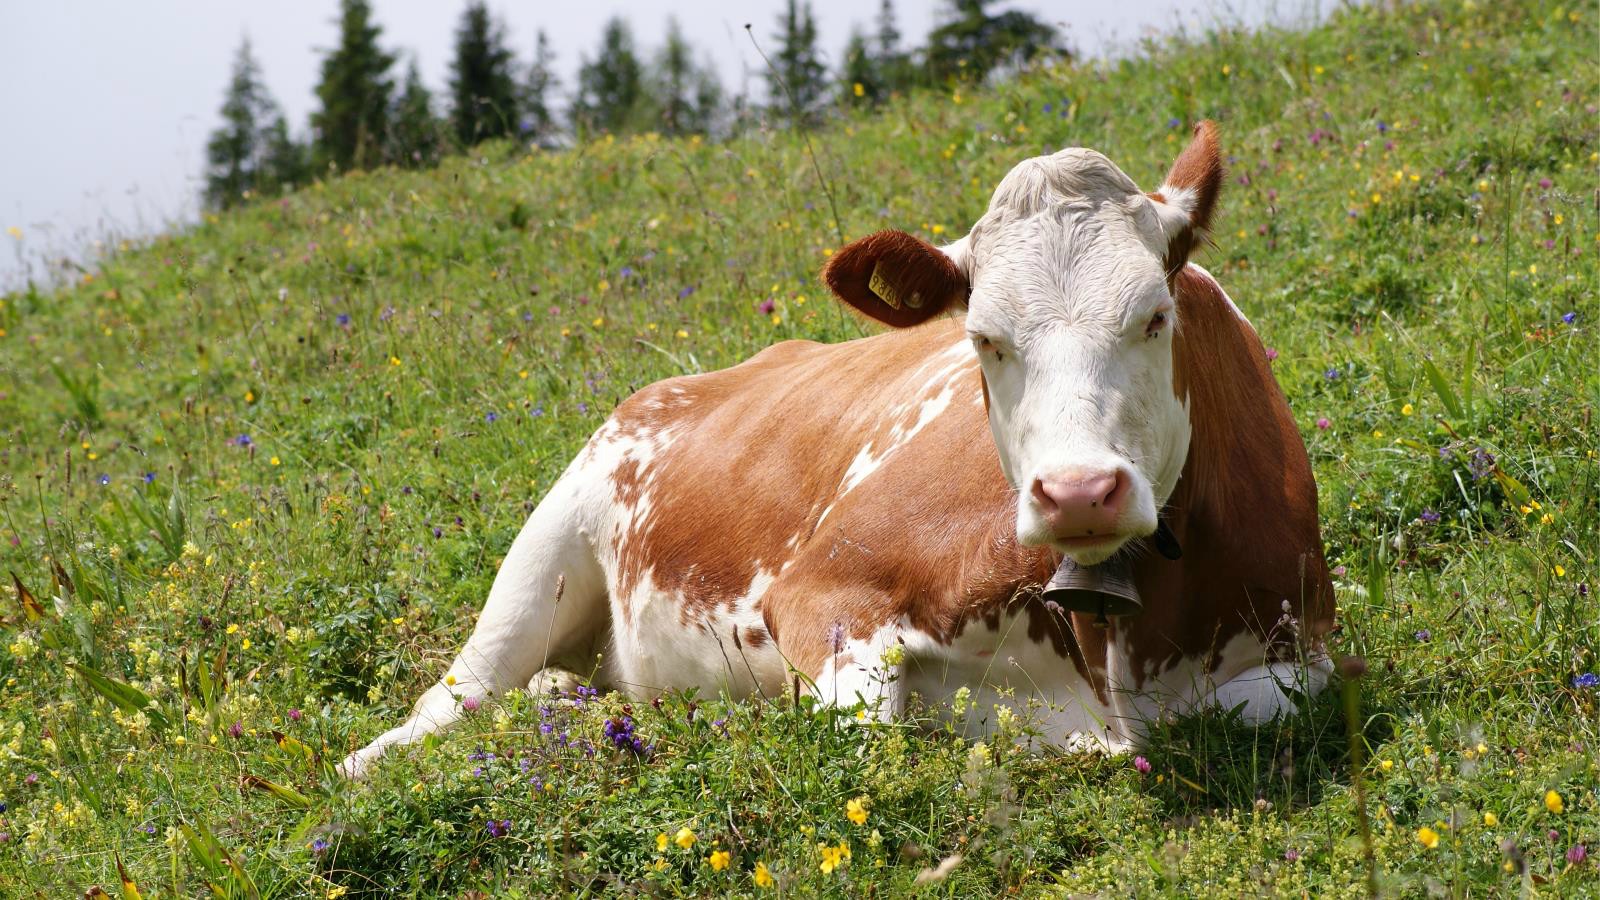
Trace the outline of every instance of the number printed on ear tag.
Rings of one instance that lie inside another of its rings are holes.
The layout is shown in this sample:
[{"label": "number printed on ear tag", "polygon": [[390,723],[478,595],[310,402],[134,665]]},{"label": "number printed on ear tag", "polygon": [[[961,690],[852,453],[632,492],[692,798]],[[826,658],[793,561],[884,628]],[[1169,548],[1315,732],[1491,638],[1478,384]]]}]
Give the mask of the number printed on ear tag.
[{"label": "number printed on ear tag", "polygon": [[880,263],[874,265],[869,282],[869,289],[880,299],[893,308],[898,310],[902,308],[902,303],[897,292],[883,275]]}]

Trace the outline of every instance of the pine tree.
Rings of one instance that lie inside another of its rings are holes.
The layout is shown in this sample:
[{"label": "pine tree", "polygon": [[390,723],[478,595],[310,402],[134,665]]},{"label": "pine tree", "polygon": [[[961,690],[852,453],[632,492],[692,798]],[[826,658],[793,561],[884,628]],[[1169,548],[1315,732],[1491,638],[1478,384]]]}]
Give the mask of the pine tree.
[{"label": "pine tree", "polygon": [[223,122],[207,142],[207,169],[204,202],[209,208],[226,209],[244,201],[252,194],[271,194],[283,187],[304,183],[303,150],[289,138],[287,125],[261,79],[260,69],[246,37],[237,52],[229,85],[221,112]]},{"label": "pine tree", "polygon": [[669,135],[707,133],[712,129],[721,99],[721,86],[710,64],[697,65],[692,58],[692,49],[685,38],[675,17],[669,17],[666,41],[656,59],[653,73],[656,98],[659,108],[659,131]]},{"label": "pine tree", "polygon": [[926,53],[930,73],[938,82],[954,78],[981,80],[996,68],[1003,66],[1020,66],[1045,53],[1064,52],[1057,43],[1056,29],[1048,24],[1020,11],[1006,11],[992,16],[987,9],[996,0],[950,0],[952,19],[931,32]]},{"label": "pine tree", "polygon": [[583,60],[578,75],[578,92],[573,104],[572,114],[574,130],[581,133],[598,131],[623,132],[647,118],[649,101],[644,82],[642,68],[634,49],[631,31],[623,18],[613,16],[605,25],[598,54],[594,61]]},{"label": "pine tree", "polygon": [[284,193],[305,185],[311,181],[310,149],[305,143],[295,140],[290,133],[287,121],[283,115],[275,114],[271,122],[261,133],[261,192],[266,193]]},{"label": "pine tree", "polygon": [[522,116],[519,127],[524,137],[542,146],[552,146],[557,136],[556,118],[552,109],[550,95],[559,83],[554,67],[555,56],[550,47],[547,34],[542,28],[537,35],[535,51],[525,84],[522,101]]},{"label": "pine tree", "polygon": [[778,48],[773,63],[773,71],[768,71],[769,96],[774,107],[781,110],[791,124],[808,121],[826,90],[826,71],[818,55],[816,22],[809,0],[787,0],[786,10],[778,19],[779,31],[773,36]]},{"label": "pine tree", "polygon": [[392,87],[388,73],[395,57],[377,46],[381,28],[372,22],[371,10],[367,0],[341,0],[340,45],[324,57],[317,93],[322,108],[312,115],[315,133],[315,161],[320,168],[333,164],[341,169],[366,168],[383,163],[388,132],[388,117]]},{"label": "pine tree", "polygon": [[841,72],[841,94],[847,104],[862,105],[878,102],[884,92],[877,63],[866,38],[858,29],[854,29],[844,52],[844,66]]},{"label": "pine tree", "polygon": [[456,139],[462,147],[469,147],[482,141],[514,133],[518,122],[519,93],[514,72],[514,57],[507,45],[504,26],[493,20],[483,0],[474,0],[466,6],[456,31],[455,50],[450,87],[452,100],[451,121]]},{"label": "pine tree", "polygon": [[405,80],[392,115],[389,156],[397,164],[408,167],[425,167],[435,165],[442,155],[445,142],[442,123],[434,112],[431,93],[422,82],[417,61],[414,55],[408,62]]},{"label": "pine tree", "polygon": [[885,97],[897,91],[907,90],[917,82],[917,73],[908,54],[900,48],[901,33],[898,28],[892,0],[882,0],[879,13],[875,38],[876,46],[873,56],[874,68],[878,79],[881,95]]}]

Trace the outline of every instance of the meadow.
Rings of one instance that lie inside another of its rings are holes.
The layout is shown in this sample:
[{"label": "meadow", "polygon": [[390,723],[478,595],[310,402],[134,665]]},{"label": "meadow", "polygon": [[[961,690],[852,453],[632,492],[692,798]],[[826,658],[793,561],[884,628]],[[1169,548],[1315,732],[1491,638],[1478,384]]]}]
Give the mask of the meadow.
[{"label": "meadow", "polygon": [[[1600,423],[1596,423],[1600,256],[1600,17],[1591,3],[1451,1],[1343,9],[1310,31],[1226,29],[1153,41],[1125,61],[1080,61],[995,86],[917,93],[870,112],[839,114],[810,136],[761,130],[727,142],[606,137],[559,153],[491,143],[430,171],[353,173],[111,252],[73,283],[0,296],[0,683],[0,895],[301,897],[775,894],[806,896],[1600,896],[1600,609],[1591,593],[1600,547]],[[1340,607],[1332,652],[1364,663],[1291,719],[1254,729],[1223,713],[1161,723],[1136,755],[1068,754],[1032,746],[1025,720],[977,745],[922,722],[840,728],[854,714],[781,697],[741,703],[681,694],[633,704],[614,694],[557,706],[517,693],[475,710],[464,726],[386,760],[364,784],[341,782],[331,766],[401,717],[462,643],[520,522],[615,403],[657,378],[728,366],[783,338],[841,341],[867,333],[818,286],[818,268],[843,241],[886,226],[949,241],[979,216],[997,179],[1021,158],[1073,144],[1098,148],[1153,189],[1194,121],[1218,119],[1229,168],[1214,245],[1199,255],[1259,329],[1310,449]]]}]

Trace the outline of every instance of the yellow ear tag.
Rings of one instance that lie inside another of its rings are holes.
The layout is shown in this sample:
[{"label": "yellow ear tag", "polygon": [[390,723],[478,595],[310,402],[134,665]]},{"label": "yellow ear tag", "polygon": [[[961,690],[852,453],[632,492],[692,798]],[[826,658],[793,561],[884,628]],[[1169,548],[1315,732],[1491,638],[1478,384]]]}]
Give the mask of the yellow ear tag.
[{"label": "yellow ear tag", "polygon": [[888,305],[897,310],[904,305],[918,310],[922,305],[922,299],[920,291],[915,291],[907,298],[902,299],[896,289],[883,275],[881,271],[881,264],[875,263],[869,282],[869,289]]}]

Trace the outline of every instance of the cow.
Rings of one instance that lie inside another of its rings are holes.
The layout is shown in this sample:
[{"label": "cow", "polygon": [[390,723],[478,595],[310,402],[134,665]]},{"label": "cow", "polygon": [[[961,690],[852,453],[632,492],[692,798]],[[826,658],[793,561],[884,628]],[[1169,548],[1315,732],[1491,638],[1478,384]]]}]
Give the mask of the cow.
[{"label": "cow", "polygon": [[[408,720],[345,759],[341,771],[358,778],[387,747],[414,741],[453,722],[480,699],[525,686],[539,694],[575,688],[574,670],[638,699],[685,688],[737,697],[804,691],[885,721],[903,713],[914,696],[975,736],[993,728],[997,703],[1026,708],[1045,739],[1066,747],[1130,748],[1159,717],[1220,706],[1264,723],[1326,686],[1334,598],[1319,531],[1316,488],[1302,439],[1255,330],[1214,278],[1187,258],[1207,237],[1223,176],[1216,125],[1201,121],[1158,190],[1146,193],[1100,152],[1076,147],[1022,161],[1005,176],[969,234],[941,249],[905,232],[881,231],[844,246],[827,260],[822,278],[844,303],[892,330],[835,345],[788,340],[724,371],[666,379],[621,402],[532,513],[505,556],[473,633],[444,676],[421,696]],[[1041,589],[1064,558],[1086,567],[1118,560],[1128,567],[1144,607],[1106,620],[1044,599]],[[1151,553],[1158,532],[1178,553]]]}]

